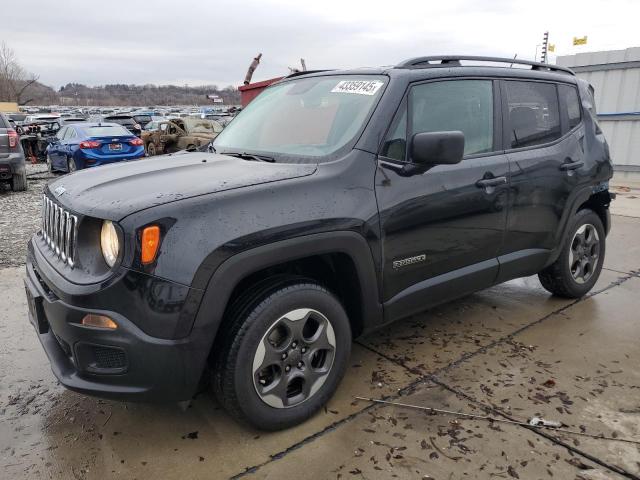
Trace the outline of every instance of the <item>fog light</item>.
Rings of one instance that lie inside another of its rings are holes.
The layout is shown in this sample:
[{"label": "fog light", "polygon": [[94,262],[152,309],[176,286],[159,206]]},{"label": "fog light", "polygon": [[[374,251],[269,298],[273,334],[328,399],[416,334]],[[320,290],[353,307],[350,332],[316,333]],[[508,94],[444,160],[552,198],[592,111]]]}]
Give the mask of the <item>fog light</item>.
[{"label": "fog light", "polygon": [[99,328],[110,329],[116,329],[117,325],[112,319],[107,316],[95,314],[87,314],[82,320],[82,325],[87,326]]}]

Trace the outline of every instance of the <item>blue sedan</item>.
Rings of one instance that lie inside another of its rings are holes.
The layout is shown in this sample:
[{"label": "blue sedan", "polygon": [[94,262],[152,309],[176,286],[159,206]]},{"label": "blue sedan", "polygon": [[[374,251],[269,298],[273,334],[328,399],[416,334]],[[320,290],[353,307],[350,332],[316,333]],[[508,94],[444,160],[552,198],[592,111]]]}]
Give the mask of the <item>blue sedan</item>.
[{"label": "blue sedan", "polygon": [[76,170],[120,161],[137,159],[144,156],[144,146],[141,139],[131,134],[127,129],[116,123],[88,123],[82,123],[65,125],[58,131],[54,140],[47,148],[47,163],[50,171],[72,172]]}]

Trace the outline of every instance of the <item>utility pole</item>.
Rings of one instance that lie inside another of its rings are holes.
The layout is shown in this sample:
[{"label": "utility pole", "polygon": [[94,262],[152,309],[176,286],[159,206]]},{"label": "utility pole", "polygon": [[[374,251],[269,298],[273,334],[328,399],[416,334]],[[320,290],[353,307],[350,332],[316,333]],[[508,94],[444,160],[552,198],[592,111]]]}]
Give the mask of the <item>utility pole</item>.
[{"label": "utility pole", "polygon": [[543,36],[543,40],[541,52],[541,63],[548,63],[548,46],[549,32],[547,31],[546,30]]}]

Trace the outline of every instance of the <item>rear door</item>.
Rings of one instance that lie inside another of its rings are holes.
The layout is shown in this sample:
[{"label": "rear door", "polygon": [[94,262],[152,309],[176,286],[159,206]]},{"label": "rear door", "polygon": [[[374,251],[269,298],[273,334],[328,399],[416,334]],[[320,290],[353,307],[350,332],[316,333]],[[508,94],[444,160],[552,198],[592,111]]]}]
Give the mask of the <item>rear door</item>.
[{"label": "rear door", "polygon": [[[499,82],[489,79],[457,79],[423,83],[411,87],[406,103],[397,114],[381,150],[376,178],[376,189],[382,234],[383,274],[383,294],[387,320],[402,317],[447,300],[491,285],[498,274],[497,256],[501,246],[506,225],[508,184],[508,160],[501,150]],[[412,163],[406,149],[413,134],[421,132],[461,130],[465,136],[465,156],[461,163],[454,165],[438,165],[414,175],[405,174],[402,166]]]},{"label": "rear door", "polygon": [[544,266],[552,249],[557,246],[559,229],[568,199],[574,187],[573,162],[579,148],[577,138],[569,131],[561,114],[557,83],[532,80],[504,80],[502,86],[504,129],[504,140],[510,165],[511,178],[510,195],[510,206],[504,245],[500,259],[501,267],[500,280],[536,273]]}]

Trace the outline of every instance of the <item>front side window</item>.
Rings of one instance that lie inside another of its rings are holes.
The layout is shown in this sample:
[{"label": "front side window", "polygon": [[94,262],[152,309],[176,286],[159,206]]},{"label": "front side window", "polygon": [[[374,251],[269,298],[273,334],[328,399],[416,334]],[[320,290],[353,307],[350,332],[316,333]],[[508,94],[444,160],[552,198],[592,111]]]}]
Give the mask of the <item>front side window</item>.
[{"label": "front side window", "polygon": [[354,140],[365,124],[384,89],[388,77],[378,75],[337,75],[294,79],[268,88],[252,101],[216,138],[214,145],[218,152],[263,152],[282,157],[290,156],[319,158],[333,154]]},{"label": "front side window", "polygon": [[505,86],[508,115],[507,130],[510,136],[510,148],[518,148],[544,144],[560,138],[561,132],[556,85],[547,83],[523,81],[506,81]]},{"label": "front side window", "polygon": [[465,138],[465,144],[464,155],[471,155],[493,151],[493,127],[494,123],[493,106],[493,89],[491,80],[452,80],[435,82],[418,85],[412,88],[409,96],[411,121],[411,127],[410,138],[414,133],[448,131],[463,131]]},{"label": "front side window", "polygon": [[577,89],[574,87],[566,85],[559,85],[558,88],[560,97],[563,101],[564,108],[566,108],[569,128],[571,130],[581,123],[581,109]]}]

